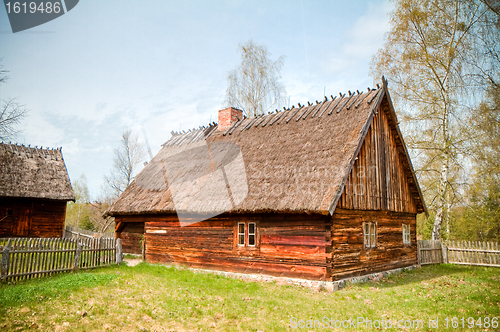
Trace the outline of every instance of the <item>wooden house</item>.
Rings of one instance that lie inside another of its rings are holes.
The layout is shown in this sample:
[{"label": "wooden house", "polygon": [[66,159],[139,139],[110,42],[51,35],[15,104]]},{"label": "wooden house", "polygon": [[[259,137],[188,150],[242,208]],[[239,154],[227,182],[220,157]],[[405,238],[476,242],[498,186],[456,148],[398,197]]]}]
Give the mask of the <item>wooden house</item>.
[{"label": "wooden house", "polygon": [[67,201],[74,201],[75,197],[70,182],[62,154],[62,149],[48,149],[29,147],[22,145],[0,143],[0,237],[62,237],[64,228],[66,207]]},{"label": "wooden house", "polygon": [[417,264],[416,215],[427,211],[398,123],[385,80],[381,88],[338,96],[254,118],[244,118],[241,111],[231,108],[219,111],[219,123],[181,133],[174,133],[159,152],[107,211],[116,220],[116,236],[122,239],[125,250],[139,253],[143,242],[146,260],[152,262],[172,262],[201,268],[322,280],[335,280]]}]

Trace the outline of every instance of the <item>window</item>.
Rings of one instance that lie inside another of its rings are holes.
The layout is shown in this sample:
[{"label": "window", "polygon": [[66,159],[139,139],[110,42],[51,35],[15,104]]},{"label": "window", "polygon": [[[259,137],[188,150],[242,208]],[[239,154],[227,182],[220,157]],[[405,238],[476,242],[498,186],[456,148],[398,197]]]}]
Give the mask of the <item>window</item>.
[{"label": "window", "polygon": [[256,242],[255,235],[256,237],[256,230],[255,223],[249,223],[248,226],[248,245],[251,246],[255,246]]},{"label": "window", "polygon": [[365,248],[371,248],[376,246],[376,223],[374,222],[365,222],[363,225],[364,240],[364,244]]},{"label": "window", "polygon": [[408,224],[402,224],[403,230],[403,244],[407,244],[407,245],[411,244],[410,229],[410,225]]},{"label": "window", "polygon": [[237,245],[240,247],[255,247],[257,244],[257,222],[241,222],[237,224]]},{"label": "window", "polygon": [[245,244],[245,223],[238,223],[238,245],[240,246],[244,246]]},{"label": "window", "polygon": [[7,209],[7,216],[13,216],[13,209]]}]

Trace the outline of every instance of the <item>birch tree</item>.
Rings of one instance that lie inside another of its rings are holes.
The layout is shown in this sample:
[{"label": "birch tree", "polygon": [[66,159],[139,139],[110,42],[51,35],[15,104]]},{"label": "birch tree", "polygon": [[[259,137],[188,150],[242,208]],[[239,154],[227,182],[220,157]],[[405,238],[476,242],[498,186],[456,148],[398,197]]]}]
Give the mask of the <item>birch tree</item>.
[{"label": "birch tree", "polygon": [[225,103],[227,107],[233,107],[241,109],[247,117],[254,117],[263,114],[270,110],[281,107],[284,103],[286,99],[286,90],[284,85],[279,81],[281,78],[281,72],[284,62],[284,57],[282,56],[275,61],[271,60],[270,55],[265,46],[256,44],[251,40],[246,43],[239,46],[239,50],[241,53],[241,61],[240,65],[229,73],[228,78],[228,87],[226,93]]},{"label": "birch tree", "polygon": [[88,205],[90,198],[87,179],[84,173],[82,173],[79,178],[72,182],[72,186],[75,196],[75,202],[69,202],[67,206],[66,213],[66,224],[73,226],[80,227],[85,229],[89,229],[89,222],[88,224],[89,216]]},{"label": "birch tree", "polygon": [[373,58],[371,67],[372,73],[377,78],[384,75],[389,79],[401,117],[407,138],[407,143],[417,163],[417,170],[420,182],[423,186],[427,202],[436,212],[432,235],[433,239],[440,239],[442,224],[446,224],[450,208],[459,201],[467,168],[463,161],[471,154],[471,145],[466,134],[470,112],[482,97],[488,85],[487,81],[498,82],[499,65],[498,34],[496,15],[483,1],[475,0],[397,0],[391,18],[391,28],[386,37],[385,44]]},{"label": "birch tree", "polygon": [[123,131],[121,139],[120,146],[114,150],[113,166],[109,175],[104,176],[106,186],[113,191],[111,195],[117,198],[128,186],[134,180],[134,174],[138,165],[143,161],[145,154],[145,149],[144,145],[140,143],[137,136],[132,134],[130,128]]}]

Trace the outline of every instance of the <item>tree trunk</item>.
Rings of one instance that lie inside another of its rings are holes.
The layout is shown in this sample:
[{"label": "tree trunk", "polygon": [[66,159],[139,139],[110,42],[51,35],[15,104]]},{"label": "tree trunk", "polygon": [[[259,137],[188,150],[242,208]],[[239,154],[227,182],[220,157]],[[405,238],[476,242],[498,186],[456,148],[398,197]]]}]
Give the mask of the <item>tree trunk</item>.
[{"label": "tree trunk", "polygon": [[432,235],[432,240],[441,240],[441,229],[443,220],[448,214],[447,189],[449,170],[449,163],[448,159],[449,153],[445,152],[444,160],[442,166],[440,180],[438,201],[435,220]]}]

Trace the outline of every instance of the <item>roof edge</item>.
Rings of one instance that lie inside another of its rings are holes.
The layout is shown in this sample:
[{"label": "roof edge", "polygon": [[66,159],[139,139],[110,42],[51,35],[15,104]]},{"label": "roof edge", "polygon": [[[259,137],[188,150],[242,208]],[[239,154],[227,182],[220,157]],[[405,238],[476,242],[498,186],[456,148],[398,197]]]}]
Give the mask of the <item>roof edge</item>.
[{"label": "roof edge", "polygon": [[388,83],[384,76],[382,78],[383,88],[386,95],[387,93],[388,99],[389,109],[391,114],[394,118],[395,123],[396,123],[395,127],[398,135],[401,141],[405,156],[409,166],[413,180],[417,189],[419,197],[422,203],[423,209],[427,217],[429,216],[428,210],[424,199],[422,191],[415,173],[411,159],[407,148],[398,124],[397,114],[396,114],[393,103],[388,90]]}]

